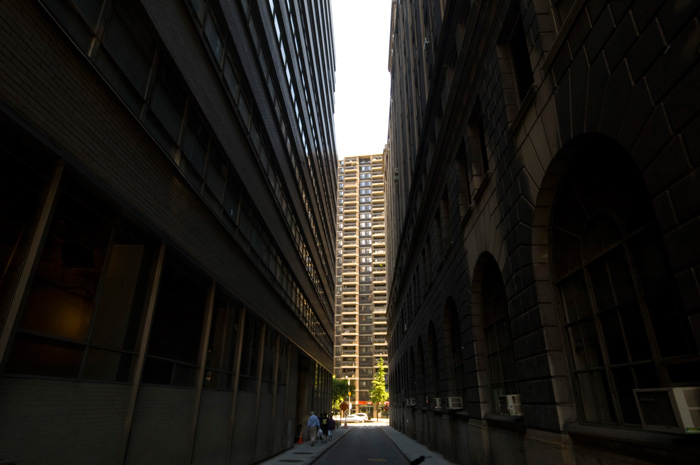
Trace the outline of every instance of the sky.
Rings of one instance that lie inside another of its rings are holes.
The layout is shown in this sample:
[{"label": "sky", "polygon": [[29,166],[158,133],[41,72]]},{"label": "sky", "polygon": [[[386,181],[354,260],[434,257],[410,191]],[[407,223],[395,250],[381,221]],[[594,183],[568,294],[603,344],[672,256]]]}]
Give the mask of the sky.
[{"label": "sky", "polygon": [[388,60],[390,33],[391,0],[331,0],[334,31],[336,68],[335,115],[336,146],[339,159],[350,156],[382,153],[387,141],[390,98],[390,75],[388,69]]}]

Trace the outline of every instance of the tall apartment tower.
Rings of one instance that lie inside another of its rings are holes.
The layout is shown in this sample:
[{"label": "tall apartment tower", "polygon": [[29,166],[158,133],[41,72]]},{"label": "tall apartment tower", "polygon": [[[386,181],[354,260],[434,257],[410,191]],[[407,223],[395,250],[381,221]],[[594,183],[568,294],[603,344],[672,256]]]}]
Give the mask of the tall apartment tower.
[{"label": "tall apartment tower", "polygon": [[335,358],[335,378],[346,379],[356,387],[355,399],[351,399],[354,411],[370,412],[369,394],[376,365],[379,358],[387,359],[387,327],[386,308],[387,292],[384,175],[384,154],[347,157],[338,163],[338,213],[336,269]]},{"label": "tall apartment tower", "polygon": [[333,364],[335,237],[337,173],[333,123],[334,55],[330,0],[159,0],[11,0],[0,2],[0,315],[0,462],[24,463],[197,464],[255,464],[294,445],[310,411],[329,407]]}]

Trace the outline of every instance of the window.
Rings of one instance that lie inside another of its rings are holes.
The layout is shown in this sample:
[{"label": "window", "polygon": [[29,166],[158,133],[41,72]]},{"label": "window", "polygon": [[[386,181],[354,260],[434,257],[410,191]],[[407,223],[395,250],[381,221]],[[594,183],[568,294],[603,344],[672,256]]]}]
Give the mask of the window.
[{"label": "window", "polygon": [[205,20],[204,32],[213,54],[216,59],[216,63],[221,66],[223,55],[223,42],[220,35],[217,30],[214,20],[211,14],[207,13]]},{"label": "window", "polygon": [[508,394],[515,394],[519,392],[508,310],[506,291],[498,264],[492,256],[486,255],[480,259],[483,273],[479,289],[482,309],[482,318],[486,343],[486,352],[492,399],[492,405],[496,413],[507,414],[502,408],[499,397]]},{"label": "window", "polygon": [[179,74],[174,67],[165,57],[161,57],[156,80],[152,88],[149,113],[146,119],[146,125],[164,150],[173,155],[175,146],[179,143],[182,122],[187,95],[179,79]]},{"label": "window", "polygon": [[501,69],[504,74],[508,74],[512,73],[518,102],[521,103],[527,94],[534,81],[528,48],[520,8],[520,0],[512,0],[511,5],[504,21],[503,28],[497,42],[508,56],[509,61],[506,67]]},{"label": "window", "polygon": [[135,360],[143,324],[143,309],[155,247],[149,238],[122,218],[118,225],[115,211],[101,201],[95,192],[80,187],[72,180],[67,178],[64,190],[60,196],[35,275],[25,302],[18,329],[7,362],[7,372],[35,375],[127,382],[133,379]]},{"label": "window", "polygon": [[42,194],[51,175],[52,165],[50,160],[43,160],[31,167],[30,158],[21,154],[15,155],[2,152],[2,170],[0,170],[0,215],[0,265],[4,271],[0,282],[0,331],[5,323],[5,316],[13,293],[14,285],[22,264],[25,250],[29,243],[31,235],[26,232],[33,230],[36,215],[42,200]]},{"label": "window", "polygon": [[228,298],[217,290],[217,293],[211,327],[207,355],[204,388],[229,391],[233,389],[233,384],[236,344],[238,337],[238,324],[240,304]]},{"label": "window", "polygon": [[478,189],[489,172],[488,154],[480,101],[478,99],[473,107],[471,115],[469,119],[467,128],[468,142],[472,165],[472,175],[475,179],[473,188]]},{"label": "window", "polygon": [[653,208],[643,180],[635,165],[625,152],[606,141],[589,147],[574,160],[560,183],[552,213],[551,253],[553,278],[559,294],[581,420],[600,424],[637,425],[641,424],[632,389],[695,385],[700,382],[700,362],[693,338],[669,268]]},{"label": "window", "polygon": [[201,340],[205,306],[209,287],[203,279],[194,272],[191,265],[168,251],[166,255],[159,287],[158,296],[153,318],[143,376],[143,383],[164,384],[184,386],[194,386]]},{"label": "window", "polygon": [[463,218],[467,213],[471,207],[471,196],[469,179],[469,175],[467,167],[467,153],[464,141],[461,142],[461,143],[455,159],[455,168],[457,179],[458,194],[460,211],[460,218]]},{"label": "window", "polygon": [[261,347],[260,342],[262,327],[261,321],[247,311],[244,328],[239,383],[239,389],[248,392],[255,392],[257,388],[258,369],[258,365]]}]

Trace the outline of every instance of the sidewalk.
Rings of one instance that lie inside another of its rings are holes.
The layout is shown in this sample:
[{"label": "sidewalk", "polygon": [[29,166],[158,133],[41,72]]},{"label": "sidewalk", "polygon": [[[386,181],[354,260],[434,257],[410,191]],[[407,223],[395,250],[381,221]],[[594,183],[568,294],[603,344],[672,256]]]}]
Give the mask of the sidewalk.
[{"label": "sidewalk", "polygon": [[342,440],[343,435],[349,431],[349,428],[336,427],[333,433],[333,438],[325,443],[316,440],[315,446],[311,446],[311,441],[308,440],[299,445],[295,443],[293,447],[264,462],[261,462],[257,465],[279,465],[291,463],[296,463],[302,465],[306,465],[311,464],[317,460],[320,456],[340,441]]},{"label": "sidewalk", "polygon": [[440,454],[427,448],[426,446],[399,432],[390,426],[387,426],[381,429],[394,443],[406,458],[409,463],[417,459],[422,456],[425,460],[421,462],[421,465],[456,465],[447,460]]},{"label": "sidewalk", "polygon": [[[302,465],[309,465],[313,463],[322,455],[342,440],[344,434],[354,427],[352,425],[348,428],[336,428],[333,434],[333,439],[325,443],[318,442],[312,447],[310,441],[306,441],[302,444],[296,444],[290,449],[266,461],[260,463],[259,465],[281,465],[291,463],[296,463]],[[390,438],[409,463],[423,456],[424,460],[420,465],[455,465],[436,452],[430,450],[425,446],[390,427],[386,421],[381,421],[377,424],[382,426],[381,430]]]}]

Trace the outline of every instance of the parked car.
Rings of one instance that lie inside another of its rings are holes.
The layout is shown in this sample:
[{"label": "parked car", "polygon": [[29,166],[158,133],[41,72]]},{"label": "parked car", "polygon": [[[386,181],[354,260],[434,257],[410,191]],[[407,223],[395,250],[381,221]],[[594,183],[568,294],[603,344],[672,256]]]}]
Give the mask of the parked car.
[{"label": "parked car", "polygon": [[369,419],[367,415],[368,414],[362,413],[356,413],[355,415],[359,416],[364,417],[365,421],[369,421]]},{"label": "parked car", "polygon": [[362,414],[352,414],[347,416],[344,420],[348,422],[348,423],[353,422],[358,422],[363,423],[367,420],[366,415]]}]

